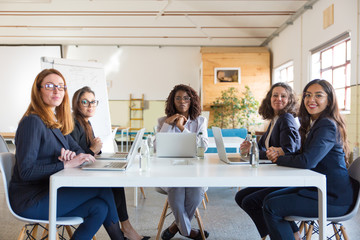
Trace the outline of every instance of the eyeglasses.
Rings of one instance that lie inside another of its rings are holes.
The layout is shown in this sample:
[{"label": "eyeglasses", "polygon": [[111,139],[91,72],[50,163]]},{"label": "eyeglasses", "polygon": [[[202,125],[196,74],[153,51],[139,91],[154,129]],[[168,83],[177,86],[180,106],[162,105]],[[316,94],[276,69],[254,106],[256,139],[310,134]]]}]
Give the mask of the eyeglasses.
[{"label": "eyeglasses", "polygon": [[52,83],[47,83],[43,86],[40,87],[42,88],[46,88],[44,89],[53,91],[57,88],[59,91],[63,91],[67,89],[67,86],[65,85],[56,85]]},{"label": "eyeglasses", "polygon": [[186,102],[189,102],[191,98],[192,97],[186,96],[182,97],[178,96],[176,98],[175,96],[175,101],[178,101],[179,102],[183,100]]},{"label": "eyeglasses", "polygon": [[89,106],[96,107],[98,105],[99,101],[97,100],[89,101],[85,99],[83,100],[81,100],[81,102],[82,106],[87,107],[91,107]]},{"label": "eyeglasses", "polygon": [[316,98],[314,99],[319,100],[325,97],[327,97],[327,95],[319,93],[314,94],[308,93],[304,93],[304,99],[309,99]]}]

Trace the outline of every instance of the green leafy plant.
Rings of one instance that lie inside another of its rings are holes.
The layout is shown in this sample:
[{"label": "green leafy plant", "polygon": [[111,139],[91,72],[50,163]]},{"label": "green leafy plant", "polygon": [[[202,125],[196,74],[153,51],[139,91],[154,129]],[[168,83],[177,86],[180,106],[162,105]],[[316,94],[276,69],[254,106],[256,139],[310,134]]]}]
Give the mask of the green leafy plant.
[{"label": "green leafy plant", "polygon": [[217,98],[213,103],[212,108],[214,111],[214,117],[213,126],[217,126],[221,128],[233,128],[244,127],[248,129],[249,126],[256,124],[257,109],[259,105],[258,101],[254,97],[249,87],[245,86],[245,90],[241,98],[237,88],[231,87],[221,92],[221,96]]}]

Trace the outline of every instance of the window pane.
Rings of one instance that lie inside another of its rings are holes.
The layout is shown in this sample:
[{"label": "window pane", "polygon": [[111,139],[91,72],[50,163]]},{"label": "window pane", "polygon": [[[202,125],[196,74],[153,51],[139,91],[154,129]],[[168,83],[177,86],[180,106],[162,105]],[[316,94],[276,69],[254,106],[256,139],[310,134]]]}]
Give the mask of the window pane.
[{"label": "window pane", "polygon": [[351,40],[347,41],[347,60],[349,60],[350,62],[351,58],[351,41],[349,41]]},{"label": "window pane", "polygon": [[286,82],[287,78],[287,72],[286,68],[280,71],[280,76],[281,74],[280,78],[282,82]]},{"label": "window pane", "polygon": [[289,82],[293,81],[294,75],[294,70],[293,66],[289,66],[291,67],[288,67],[288,82]]},{"label": "window pane", "polygon": [[351,89],[349,88],[347,88],[346,93],[346,110],[350,110],[351,98]]},{"label": "window pane", "polygon": [[333,86],[335,89],[340,88],[344,88],[345,86],[346,81],[345,76],[345,67],[340,67],[335,69],[334,68],[333,75]]},{"label": "window pane", "polygon": [[312,65],[312,79],[319,79],[320,77],[320,62],[318,62]]},{"label": "window pane", "polygon": [[349,86],[350,86],[350,82],[351,72],[351,64],[348,64],[346,67],[346,85]]},{"label": "window pane", "polygon": [[335,90],[338,102],[338,106],[340,110],[343,110],[345,107],[344,101],[345,99],[345,89],[337,89],[339,90]]},{"label": "window pane", "polygon": [[314,64],[320,62],[320,52],[318,52],[312,55],[312,64]]},{"label": "window pane", "polygon": [[323,72],[322,71],[322,75],[321,78],[326,80],[332,84],[332,70],[328,70]]},{"label": "window pane", "polygon": [[331,48],[327,50],[321,54],[321,58],[322,64],[321,66],[323,69],[332,66],[332,48]]},{"label": "window pane", "polygon": [[345,64],[346,58],[346,43],[344,42],[334,47],[334,57],[333,66],[337,66],[340,65]]}]

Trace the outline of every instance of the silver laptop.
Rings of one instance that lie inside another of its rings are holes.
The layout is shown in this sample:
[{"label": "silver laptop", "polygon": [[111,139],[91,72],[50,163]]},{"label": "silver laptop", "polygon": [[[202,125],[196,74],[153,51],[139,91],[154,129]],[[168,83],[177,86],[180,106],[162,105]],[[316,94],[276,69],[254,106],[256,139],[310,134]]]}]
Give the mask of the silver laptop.
[{"label": "silver laptop", "polygon": [[[221,131],[221,129],[217,127],[212,127],[213,134],[215,139],[216,146],[219,158],[224,162],[228,164],[250,164],[249,162],[249,158],[241,158],[240,156],[234,157],[228,157],[226,152],[225,148]],[[273,163],[269,160],[265,159],[260,159],[259,163],[261,164],[268,163]]]},{"label": "silver laptop", "polygon": [[103,153],[94,157],[97,159],[102,160],[125,160],[131,155],[133,151],[137,150],[140,146],[142,137],[143,137],[145,131],[145,127],[137,132],[136,136],[130,149],[129,152],[125,152],[107,153]]},{"label": "silver laptop", "polygon": [[156,156],[162,158],[162,157],[181,158],[192,158],[196,157],[196,151],[197,147],[196,142],[196,133],[162,133],[160,132],[156,134]]},{"label": "silver laptop", "polygon": [[129,168],[133,160],[136,156],[141,142],[142,137],[144,134],[145,129],[144,128],[140,130],[139,130],[136,136],[131,149],[128,156],[127,161],[123,160],[98,160],[93,163],[87,163],[83,165],[82,164],[82,169],[85,170],[114,171],[124,171]]}]

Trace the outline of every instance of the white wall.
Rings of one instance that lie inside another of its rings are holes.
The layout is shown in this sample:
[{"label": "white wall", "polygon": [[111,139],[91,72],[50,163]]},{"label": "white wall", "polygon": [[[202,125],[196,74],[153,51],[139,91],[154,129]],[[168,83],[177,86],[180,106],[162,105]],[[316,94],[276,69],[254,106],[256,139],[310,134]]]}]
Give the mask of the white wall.
[{"label": "white wall", "polygon": [[[290,60],[294,60],[294,67],[295,91],[299,94],[310,79],[310,50],[321,45],[346,31],[350,31],[351,37],[351,46],[352,52],[351,61],[352,65],[351,80],[351,84],[353,85],[359,82],[357,74],[357,68],[354,66],[359,66],[359,62],[358,55],[359,51],[358,46],[359,25],[358,18],[358,10],[359,0],[320,0],[314,5],[312,10],[307,11],[291,25],[286,28],[280,35],[270,42],[269,46],[272,52],[273,60],[273,66],[276,67]],[[332,4],[334,4],[334,24],[323,30],[323,11]]]},{"label": "white wall", "polygon": [[111,100],[128,100],[131,93],[138,97],[145,93],[145,100],[165,100],[172,88],[177,84],[181,83],[189,85],[199,92],[200,88],[200,77],[199,72],[201,61],[200,47],[165,47],[151,46],[145,47],[137,46],[122,46],[118,47],[114,46],[68,46],[64,48],[64,57],[70,59],[98,61],[104,64],[107,81],[109,98]]}]

